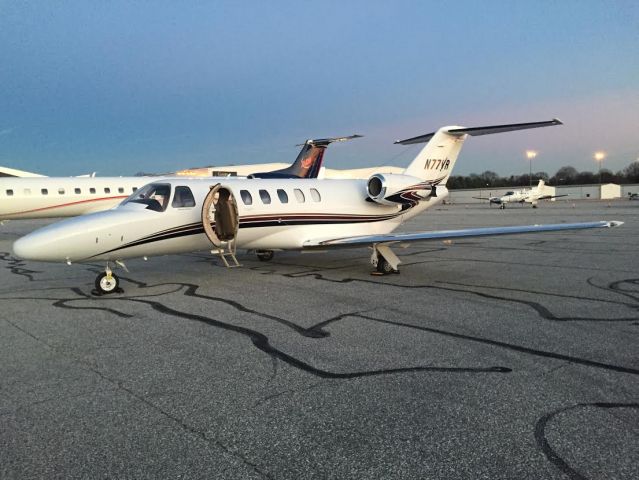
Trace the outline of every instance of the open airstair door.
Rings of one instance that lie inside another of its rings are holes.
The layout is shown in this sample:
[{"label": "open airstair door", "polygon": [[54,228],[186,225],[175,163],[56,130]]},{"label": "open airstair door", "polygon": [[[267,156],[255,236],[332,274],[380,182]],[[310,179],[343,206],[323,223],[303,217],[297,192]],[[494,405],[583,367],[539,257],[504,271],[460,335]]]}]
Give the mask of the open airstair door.
[{"label": "open airstair door", "polygon": [[[215,248],[211,253],[217,253],[227,267],[235,267],[240,265],[235,256],[237,236],[239,228],[239,219],[237,203],[230,189],[220,184],[212,186],[204,201],[202,208],[202,220],[205,233]],[[232,265],[227,261],[226,256],[232,258]]]}]

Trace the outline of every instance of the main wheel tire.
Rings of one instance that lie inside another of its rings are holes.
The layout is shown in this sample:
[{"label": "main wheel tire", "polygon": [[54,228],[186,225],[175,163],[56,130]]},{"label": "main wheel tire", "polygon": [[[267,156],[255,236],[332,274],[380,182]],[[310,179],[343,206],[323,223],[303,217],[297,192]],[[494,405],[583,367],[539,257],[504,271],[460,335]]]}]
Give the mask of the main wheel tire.
[{"label": "main wheel tire", "polygon": [[95,284],[96,290],[102,294],[109,294],[114,292],[118,289],[119,283],[119,279],[116,275],[112,273],[109,279],[106,272],[102,272],[101,274],[96,277]]},{"label": "main wheel tire", "polygon": [[377,266],[377,271],[383,274],[389,274],[395,272],[393,268],[390,264],[383,256],[379,255],[378,257]]},{"label": "main wheel tire", "polygon": [[274,252],[271,250],[258,250],[256,253],[257,257],[259,260],[264,262],[272,260],[274,256]]}]

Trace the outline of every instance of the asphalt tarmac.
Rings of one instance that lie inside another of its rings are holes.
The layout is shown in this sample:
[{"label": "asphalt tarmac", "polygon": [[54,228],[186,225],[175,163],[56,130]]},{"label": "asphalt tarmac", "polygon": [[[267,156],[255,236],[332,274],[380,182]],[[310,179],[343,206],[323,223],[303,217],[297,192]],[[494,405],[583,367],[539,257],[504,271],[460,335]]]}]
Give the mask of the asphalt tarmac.
[{"label": "asphalt tarmac", "polygon": [[238,256],[244,267],[228,270],[206,252],[126,262],[130,273],[120,271],[124,293],[99,297],[90,294],[100,265],[68,265],[24,262],[10,255],[13,240],[47,221],[13,221],[0,229],[0,478],[219,478],[452,479],[639,478],[639,202],[545,202],[537,209],[515,206],[502,211],[484,206],[443,205],[404,225],[403,231],[617,219],[627,223],[619,228],[415,244],[398,252],[403,261],[400,275],[372,276],[366,248],[310,254],[279,253],[267,264],[246,253]]}]

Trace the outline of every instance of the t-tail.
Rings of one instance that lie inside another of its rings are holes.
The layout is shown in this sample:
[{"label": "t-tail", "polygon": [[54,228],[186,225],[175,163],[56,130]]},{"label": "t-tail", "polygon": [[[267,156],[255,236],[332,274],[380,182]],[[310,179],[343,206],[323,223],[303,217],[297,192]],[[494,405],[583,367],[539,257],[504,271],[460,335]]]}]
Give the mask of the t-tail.
[{"label": "t-tail", "polygon": [[561,125],[561,121],[557,119],[549,121],[467,128],[458,126],[445,126],[435,132],[395,142],[396,144],[407,145],[428,142],[405,170],[403,174],[419,178],[435,185],[445,185],[452,171],[465,139],[470,135],[475,136],[550,126]]},{"label": "t-tail", "polygon": [[317,178],[321,169],[325,151],[329,144],[336,142],[342,142],[361,137],[361,135],[353,135],[346,137],[340,137],[320,139],[310,139],[301,145],[302,148],[295,161],[291,166],[283,169],[270,172],[257,173],[249,175],[248,178]]}]

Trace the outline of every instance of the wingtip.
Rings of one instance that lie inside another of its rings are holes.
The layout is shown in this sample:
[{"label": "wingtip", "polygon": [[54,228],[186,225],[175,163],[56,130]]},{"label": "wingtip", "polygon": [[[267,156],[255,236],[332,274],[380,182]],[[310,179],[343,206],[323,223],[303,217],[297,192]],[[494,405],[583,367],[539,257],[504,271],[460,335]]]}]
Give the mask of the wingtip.
[{"label": "wingtip", "polygon": [[554,121],[556,125],[563,125],[563,123],[560,119],[556,118],[553,118],[553,122]]}]

